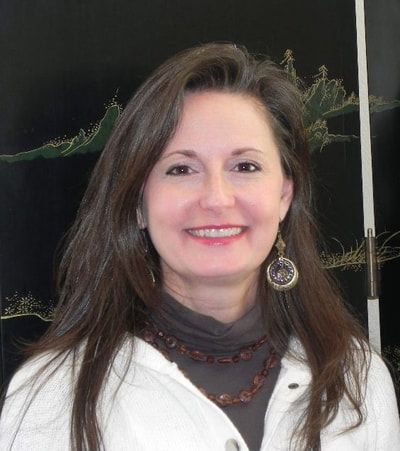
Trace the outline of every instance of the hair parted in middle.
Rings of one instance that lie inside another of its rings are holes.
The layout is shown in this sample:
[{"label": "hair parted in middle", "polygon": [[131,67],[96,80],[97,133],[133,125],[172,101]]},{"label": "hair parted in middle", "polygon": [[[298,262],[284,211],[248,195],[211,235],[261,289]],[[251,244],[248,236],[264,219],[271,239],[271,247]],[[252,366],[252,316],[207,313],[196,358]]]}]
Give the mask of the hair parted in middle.
[{"label": "hair parted in middle", "polygon": [[[301,274],[298,284],[287,294],[285,303],[266,285],[266,268],[274,256],[274,249],[262,265],[258,287],[258,299],[264,311],[266,331],[273,347],[282,355],[286,352],[290,338],[295,335],[301,343],[313,378],[309,396],[309,404],[300,433],[306,446],[315,445],[321,428],[336,415],[340,399],[346,394],[361,420],[360,403],[360,386],[352,351],[354,338],[361,343],[364,338],[356,323],[343,307],[341,298],[326,272],[322,269],[315,244],[310,182],[309,157],[303,123],[303,106],[300,93],[286,72],[265,57],[250,55],[245,48],[230,44],[211,43],[183,51],[165,62],[145,81],[125,108],[93,172],[60,266],[59,277],[60,302],[53,324],[40,342],[32,347],[34,351],[56,350],[60,353],[73,350],[84,342],[84,364],[80,367],[73,413],[73,434],[77,449],[82,449],[80,443],[86,443],[96,450],[100,435],[96,418],[92,415],[107,373],[116,353],[129,332],[135,334],[148,308],[156,305],[162,282],[158,256],[142,223],[143,190],[148,177],[178,126],[186,96],[192,92],[213,91],[232,93],[250,98],[258,104],[272,130],[280,155],[284,174],[293,180],[294,196],[288,213],[280,225],[286,244],[286,255],[295,262]],[[356,382],[353,388],[345,380],[345,374]],[[152,282],[149,271],[155,275],[157,283]],[[88,383],[92,388],[88,394]]]}]

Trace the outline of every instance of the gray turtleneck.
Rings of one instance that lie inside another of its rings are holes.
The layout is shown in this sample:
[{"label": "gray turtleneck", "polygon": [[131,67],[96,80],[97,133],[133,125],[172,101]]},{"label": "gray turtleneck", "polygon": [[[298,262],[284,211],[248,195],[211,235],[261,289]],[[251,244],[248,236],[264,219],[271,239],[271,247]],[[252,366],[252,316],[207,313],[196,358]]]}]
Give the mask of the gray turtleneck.
[{"label": "gray turtleneck", "polygon": [[[225,356],[232,356],[242,348],[254,343],[265,334],[260,307],[258,303],[240,319],[231,323],[222,323],[209,316],[197,313],[184,306],[168,295],[164,294],[160,308],[150,316],[158,328],[165,333],[173,336],[188,347],[220,357]],[[257,350],[250,361],[240,361],[236,363],[226,364],[216,363],[212,364],[196,361],[171,349],[170,356],[187,375],[194,384],[205,389],[209,393],[217,394],[228,393],[235,396],[242,389],[249,388],[255,375],[262,369],[264,361],[270,352],[270,347],[267,342]],[[263,386],[250,402],[243,404],[221,407],[241,433],[251,451],[259,451],[262,442],[264,425],[264,419],[268,403],[280,370],[280,364],[270,370],[268,376]]]}]

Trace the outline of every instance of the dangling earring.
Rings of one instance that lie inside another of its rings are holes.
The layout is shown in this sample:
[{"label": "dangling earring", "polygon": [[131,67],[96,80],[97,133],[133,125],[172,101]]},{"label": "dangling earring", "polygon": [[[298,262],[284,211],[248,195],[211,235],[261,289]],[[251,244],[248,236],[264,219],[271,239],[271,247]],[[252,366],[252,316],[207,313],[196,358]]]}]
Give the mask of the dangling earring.
[{"label": "dangling earring", "polygon": [[276,241],[275,246],[278,252],[278,257],[273,260],[269,265],[267,269],[267,281],[276,291],[284,291],[289,290],[297,284],[298,278],[298,271],[294,263],[289,259],[283,256],[286,245],[281,236],[280,230],[278,230],[277,240]]}]

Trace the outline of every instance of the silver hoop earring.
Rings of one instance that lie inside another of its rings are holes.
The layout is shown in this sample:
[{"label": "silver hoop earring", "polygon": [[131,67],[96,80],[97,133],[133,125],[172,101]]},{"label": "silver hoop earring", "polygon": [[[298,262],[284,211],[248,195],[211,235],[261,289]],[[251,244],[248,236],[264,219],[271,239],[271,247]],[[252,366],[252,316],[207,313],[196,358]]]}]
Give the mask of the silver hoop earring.
[{"label": "silver hoop earring", "polygon": [[278,257],[271,262],[267,268],[267,280],[273,289],[280,291],[286,291],[292,289],[297,283],[299,274],[295,264],[289,259],[283,256],[286,246],[281,234],[279,229],[275,246],[278,252]]}]

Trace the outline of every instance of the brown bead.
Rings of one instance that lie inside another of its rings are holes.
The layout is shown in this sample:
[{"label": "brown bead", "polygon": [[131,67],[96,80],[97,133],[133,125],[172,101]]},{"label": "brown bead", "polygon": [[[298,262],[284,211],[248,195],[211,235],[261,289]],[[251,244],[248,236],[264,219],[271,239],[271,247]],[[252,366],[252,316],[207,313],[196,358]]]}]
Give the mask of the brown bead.
[{"label": "brown bead", "polygon": [[192,359],[198,361],[203,361],[203,362],[207,360],[207,356],[203,353],[200,351],[190,351],[190,354],[189,354]]},{"label": "brown bead", "polygon": [[240,360],[240,356],[238,355],[236,355],[232,357],[232,361],[235,363],[238,363]]},{"label": "brown bead", "polygon": [[184,345],[179,345],[177,349],[180,354],[186,354],[188,350],[186,346]]},{"label": "brown bead", "polygon": [[230,357],[221,357],[223,358],[218,358],[217,361],[219,363],[225,364],[229,364],[232,363],[232,358]]},{"label": "brown bead", "polygon": [[215,360],[214,356],[210,355],[208,355],[206,359],[206,362],[210,364],[212,364],[216,361]]},{"label": "brown bead", "polygon": [[242,360],[247,361],[251,360],[253,357],[253,353],[248,349],[244,349],[246,350],[242,350],[239,355]]},{"label": "brown bead", "polygon": [[250,390],[249,391],[251,394],[252,399],[259,390],[260,390],[261,386],[259,387],[254,387]]},{"label": "brown bead", "polygon": [[278,361],[278,359],[276,355],[274,354],[272,354],[269,359],[269,368],[273,368],[277,365]]},{"label": "brown bead", "polygon": [[250,391],[248,390],[241,390],[239,393],[239,398],[243,403],[247,403],[252,400],[252,395]]},{"label": "brown bead", "polygon": [[165,339],[165,343],[168,348],[175,348],[177,345],[177,339],[174,337],[172,336],[170,336]]},{"label": "brown bead", "polygon": [[258,374],[254,377],[253,382],[253,383],[257,386],[264,383],[265,379],[265,376],[261,374]]},{"label": "brown bead", "polygon": [[265,368],[261,371],[261,375],[265,376],[265,377],[267,376],[269,372],[269,368]]},{"label": "brown bead", "polygon": [[146,342],[153,343],[155,338],[155,336],[153,332],[148,329],[146,329],[143,334],[143,337]]},{"label": "brown bead", "polygon": [[230,394],[225,393],[220,395],[216,398],[216,401],[223,406],[229,405],[232,404],[232,398]]}]

